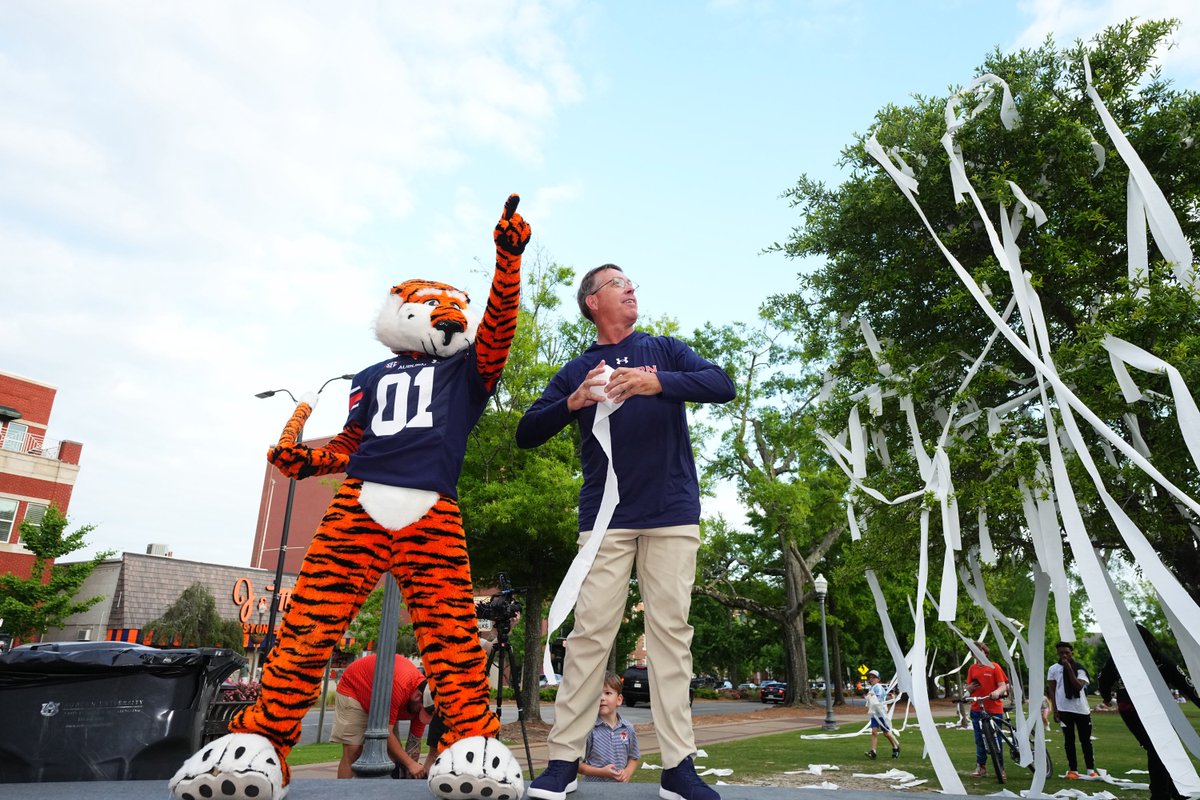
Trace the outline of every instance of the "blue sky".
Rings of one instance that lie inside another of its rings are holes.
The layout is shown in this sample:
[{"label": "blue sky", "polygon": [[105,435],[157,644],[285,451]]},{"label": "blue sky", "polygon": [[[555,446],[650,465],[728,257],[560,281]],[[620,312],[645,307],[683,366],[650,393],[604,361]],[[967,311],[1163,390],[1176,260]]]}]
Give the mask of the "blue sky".
[{"label": "blue sky", "polygon": [[[704,323],[750,319],[768,293],[789,289],[802,265],[759,251],[786,237],[797,218],[779,197],[802,173],[837,183],[837,154],[883,105],[965,84],[988,51],[1037,44],[1051,30],[1065,43],[1128,15],[1182,18],[1177,47],[1164,54],[1164,70],[1180,87],[1200,89],[1200,9],[1182,0],[867,3],[862,1],[527,2],[166,4],[147,2],[8,2],[0,5],[0,292],[0,368],[59,387],[49,438],[84,442],[83,467],[71,507],[72,522],[96,524],[94,547],[143,552],[149,542],[169,543],[178,557],[248,564],[266,450],[291,411],[287,399],[254,399],[263,389],[313,390],[328,377],[358,370],[386,356],[370,329],[387,287],[408,277],[442,278],[482,297],[492,257],[490,231],[508,192],[518,191],[542,256],[582,269],[615,261],[638,281],[642,313],[673,315],[686,331]],[[344,419],[344,388],[334,383],[307,429],[311,435],[333,433]]]}]

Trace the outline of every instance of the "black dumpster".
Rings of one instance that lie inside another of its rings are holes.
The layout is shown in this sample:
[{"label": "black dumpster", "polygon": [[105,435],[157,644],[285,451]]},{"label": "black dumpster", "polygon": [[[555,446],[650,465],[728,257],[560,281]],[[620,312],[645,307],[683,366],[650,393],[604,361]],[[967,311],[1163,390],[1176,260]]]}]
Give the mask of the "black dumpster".
[{"label": "black dumpster", "polygon": [[82,642],[27,645],[0,656],[0,783],[66,781],[168,779],[201,744],[206,713],[223,679],[246,662],[231,650],[212,648],[164,650],[120,642]]}]

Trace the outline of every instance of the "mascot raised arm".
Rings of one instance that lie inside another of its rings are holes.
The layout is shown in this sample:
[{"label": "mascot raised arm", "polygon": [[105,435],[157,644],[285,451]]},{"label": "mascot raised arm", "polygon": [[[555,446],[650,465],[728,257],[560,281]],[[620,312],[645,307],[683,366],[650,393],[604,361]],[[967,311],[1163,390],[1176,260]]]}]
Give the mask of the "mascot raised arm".
[{"label": "mascot raised arm", "polygon": [[393,355],[356,375],[351,390],[349,415],[344,429],[323,448],[308,448],[297,441],[316,399],[302,398],[277,445],[269,451],[268,460],[290,478],[347,473],[308,549],[278,639],[264,668],[258,701],[231,720],[230,733],[192,755],[168,784],[175,800],[233,799],[281,800],[290,781],[286,757],[301,735],[303,717],[318,696],[321,676],[333,649],[384,571],[391,572],[401,589],[439,715],[447,725],[442,752],[429,777],[429,788],[439,797],[515,800],[523,793],[520,766],[496,737],[501,723],[489,707],[486,657],[479,641],[470,569],[456,490],[469,434],[495,389],[509,353],[518,317],[521,256],[531,236],[530,227],[516,211],[519,196],[511,195],[495,228],[496,265],[486,309],[477,324],[466,314],[469,300],[465,292],[434,280],[408,280],[392,288],[376,323],[376,336]]}]

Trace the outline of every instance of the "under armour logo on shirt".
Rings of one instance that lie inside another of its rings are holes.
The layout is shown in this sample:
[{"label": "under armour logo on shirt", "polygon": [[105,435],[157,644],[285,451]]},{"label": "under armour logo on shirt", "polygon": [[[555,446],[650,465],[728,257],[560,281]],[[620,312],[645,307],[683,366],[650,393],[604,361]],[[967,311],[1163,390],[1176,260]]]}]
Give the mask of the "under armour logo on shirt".
[{"label": "under armour logo on shirt", "polygon": [[619,365],[624,364],[629,364],[629,357],[623,358],[616,358],[615,363]]}]

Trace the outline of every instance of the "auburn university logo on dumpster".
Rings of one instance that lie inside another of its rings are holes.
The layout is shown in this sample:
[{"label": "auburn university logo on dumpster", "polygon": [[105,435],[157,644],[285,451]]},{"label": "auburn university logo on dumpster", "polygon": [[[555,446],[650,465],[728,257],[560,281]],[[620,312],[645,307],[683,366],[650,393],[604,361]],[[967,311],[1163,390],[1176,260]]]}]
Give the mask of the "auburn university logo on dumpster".
[{"label": "auburn university logo on dumpster", "polygon": [[42,717],[51,717],[57,715],[61,707],[61,703],[52,701],[42,704],[40,712]]}]

